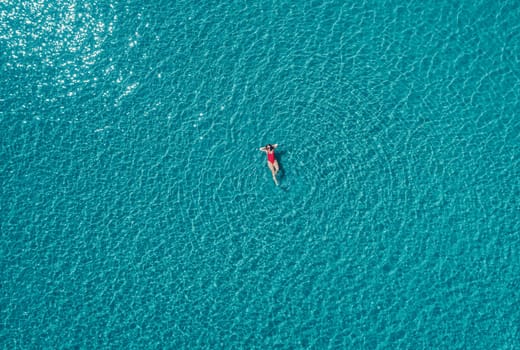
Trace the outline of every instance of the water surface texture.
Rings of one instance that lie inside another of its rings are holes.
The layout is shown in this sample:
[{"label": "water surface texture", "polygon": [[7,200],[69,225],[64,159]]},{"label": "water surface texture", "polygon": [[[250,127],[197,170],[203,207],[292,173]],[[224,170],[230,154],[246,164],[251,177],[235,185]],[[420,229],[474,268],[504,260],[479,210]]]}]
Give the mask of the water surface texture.
[{"label": "water surface texture", "polygon": [[[1,231],[0,346],[7,349],[59,348],[248,349],[520,349],[520,1],[472,1],[227,1],[0,0],[0,227]],[[278,142],[277,156],[283,170],[275,187],[259,146]]]}]

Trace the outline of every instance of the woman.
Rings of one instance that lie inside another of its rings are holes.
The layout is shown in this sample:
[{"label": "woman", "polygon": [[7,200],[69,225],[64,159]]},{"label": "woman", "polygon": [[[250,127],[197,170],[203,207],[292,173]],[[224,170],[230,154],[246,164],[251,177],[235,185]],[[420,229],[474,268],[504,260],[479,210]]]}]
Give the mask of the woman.
[{"label": "woman", "polygon": [[267,162],[268,166],[271,171],[273,179],[276,185],[278,185],[278,182],[276,178],[276,174],[278,173],[279,169],[279,165],[275,157],[274,149],[278,147],[278,144],[269,144],[264,147],[262,147],[258,150],[265,152],[267,155]]}]

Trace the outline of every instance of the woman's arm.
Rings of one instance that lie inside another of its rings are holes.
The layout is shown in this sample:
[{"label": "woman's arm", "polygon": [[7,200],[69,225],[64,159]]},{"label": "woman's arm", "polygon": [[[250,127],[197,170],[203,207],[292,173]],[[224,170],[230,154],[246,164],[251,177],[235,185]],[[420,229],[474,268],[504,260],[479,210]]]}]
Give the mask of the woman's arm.
[{"label": "woman's arm", "polygon": [[[267,152],[267,148],[264,146],[262,147],[260,147],[259,150],[262,151]],[[274,149],[278,147],[278,144],[274,144],[272,145],[273,149]]]}]

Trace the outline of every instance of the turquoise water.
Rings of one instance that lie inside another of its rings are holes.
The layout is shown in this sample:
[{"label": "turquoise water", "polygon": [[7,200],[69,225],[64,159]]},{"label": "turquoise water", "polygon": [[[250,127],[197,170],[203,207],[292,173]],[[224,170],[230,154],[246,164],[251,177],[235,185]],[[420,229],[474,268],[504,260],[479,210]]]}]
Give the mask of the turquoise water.
[{"label": "turquoise water", "polygon": [[[57,348],[288,349],[520,349],[520,5],[517,1],[443,1],[432,2],[366,1],[260,2],[126,1],[0,1],[0,127],[1,233],[0,346],[7,349]],[[275,187],[259,146],[278,142],[278,158],[283,170]]]}]

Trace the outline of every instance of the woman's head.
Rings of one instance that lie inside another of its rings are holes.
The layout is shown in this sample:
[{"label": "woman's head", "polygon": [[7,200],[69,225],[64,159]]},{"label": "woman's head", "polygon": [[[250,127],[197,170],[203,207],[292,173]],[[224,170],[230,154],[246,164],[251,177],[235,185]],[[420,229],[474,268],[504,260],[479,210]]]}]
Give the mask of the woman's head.
[{"label": "woman's head", "polygon": [[270,144],[267,144],[266,147],[267,150],[271,151],[275,148]]}]

